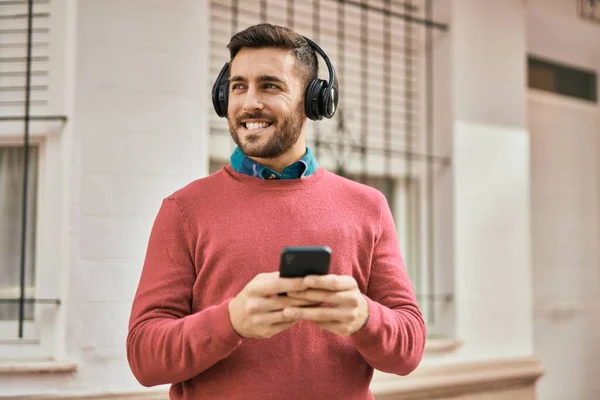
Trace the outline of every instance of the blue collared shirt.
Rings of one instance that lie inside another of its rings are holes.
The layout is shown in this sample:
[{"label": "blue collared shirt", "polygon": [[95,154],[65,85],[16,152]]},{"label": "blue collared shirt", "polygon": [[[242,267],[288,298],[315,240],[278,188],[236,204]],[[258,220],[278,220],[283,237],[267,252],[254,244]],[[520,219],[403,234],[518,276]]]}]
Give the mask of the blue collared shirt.
[{"label": "blue collared shirt", "polygon": [[311,149],[307,147],[305,155],[301,159],[285,168],[282,174],[252,160],[243,153],[239,147],[236,147],[230,158],[230,162],[233,169],[239,173],[245,174],[251,176],[264,179],[297,179],[309,176],[315,172],[319,167]]}]

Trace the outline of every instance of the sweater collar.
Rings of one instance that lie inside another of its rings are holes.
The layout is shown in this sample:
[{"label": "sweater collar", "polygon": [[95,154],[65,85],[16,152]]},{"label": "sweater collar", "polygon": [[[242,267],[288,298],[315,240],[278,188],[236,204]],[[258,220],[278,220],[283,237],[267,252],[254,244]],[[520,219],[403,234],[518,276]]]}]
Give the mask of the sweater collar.
[{"label": "sweater collar", "polygon": [[230,162],[232,167],[236,172],[263,179],[297,179],[310,176],[317,170],[319,166],[311,149],[308,146],[304,155],[301,159],[286,167],[282,173],[277,172],[266,166],[258,163],[254,161],[244,154],[239,147],[236,147],[230,158]]}]

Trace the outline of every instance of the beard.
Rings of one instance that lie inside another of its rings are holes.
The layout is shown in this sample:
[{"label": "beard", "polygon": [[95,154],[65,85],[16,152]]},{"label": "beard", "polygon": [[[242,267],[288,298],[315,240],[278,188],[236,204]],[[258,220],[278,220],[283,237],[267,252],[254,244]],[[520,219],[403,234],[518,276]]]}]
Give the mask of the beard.
[{"label": "beard", "polygon": [[[295,145],[299,138],[302,131],[303,123],[303,103],[300,103],[295,111],[285,116],[281,121],[266,113],[259,111],[252,113],[243,112],[234,118],[232,117],[228,118],[229,129],[233,140],[246,156],[267,159],[274,159],[286,153]],[[274,127],[274,131],[264,144],[259,144],[262,134],[254,134],[250,133],[246,135],[243,143],[238,134],[238,130],[243,129],[242,121],[248,119],[259,119],[267,121]]]}]

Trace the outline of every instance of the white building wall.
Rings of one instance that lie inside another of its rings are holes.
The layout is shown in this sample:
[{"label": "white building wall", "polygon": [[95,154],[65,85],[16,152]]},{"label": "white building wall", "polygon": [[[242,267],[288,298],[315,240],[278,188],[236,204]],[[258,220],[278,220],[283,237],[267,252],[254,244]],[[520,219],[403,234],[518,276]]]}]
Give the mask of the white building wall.
[{"label": "white building wall", "polygon": [[526,357],[532,355],[532,323],[529,209],[529,137],[526,124],[526,71],[524,67],[526,44],[524,3],[514,0],[490,3],[476,0],[462,0],[453,2],[452,17],[452,69],[454,124],[454,235],[457,338],[465,342],[455,357],[462,358],[497,358]]},{"label": "white building wall", "polygon": [[72,183],[68,275],[63,283],[65,288],[62,307],[66,313],[66,343],[63,356],[79,363],[76,374],[18,375],[0,375],[0,394],[99,393],[136,390],[141,388],[130,372],[125,356],[125,343],[131,303],[141,270],[150,229],[163,197],[207,172],[207,113],[209,98],[206,93],[207,81],[208,21],[205,1],[190,0],[173,2],[165,0],[91,0],[68,3],[77,10],[73,29],[76,39],[74,74],[70,77],[74,93],[72,115],[68,115],[74,137],[70,164],[74,171]]},{"label": "white building wall", "polygon": [[600,398],[599,366],[600,352],[600,271],[598,264],[598,187],[598,134],[600,125],[596,106],[586,107],[574,101],[558,100],[538,94],[531,95],[529,108],[532,140],[532,208],[535,322],[535,349],[547,372],[538,385],[541,400],[558,400],[567,398],[591,400]]},{"label": "white building wall", "polygon": [[[598,360],[600,356],[600,300],[599,233],[600,179],[599,171],[600,151],[600,105],[533,90],[529,94],[529,122],[532,138],[532,209],[535,325],[535,352],[548,371],[538,384],[538,392],[540,400],[571,399],[592,400],[600,397],[600,388]],[[527,5],[528,35],[528,52],[536,56],[576,67],[600,72],[600,26],[578,18],[575,1],[547,0],[530,0]]]}]

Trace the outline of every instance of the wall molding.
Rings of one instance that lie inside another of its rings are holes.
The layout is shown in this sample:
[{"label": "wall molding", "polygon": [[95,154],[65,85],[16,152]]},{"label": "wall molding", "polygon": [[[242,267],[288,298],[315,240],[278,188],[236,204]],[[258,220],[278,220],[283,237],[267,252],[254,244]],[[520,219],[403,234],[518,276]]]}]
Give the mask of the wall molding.
[{"label": "wall molding", "polygon": [[0,375],[3,374],[64,374],[75,373],[78,369],[78,363],[73,361],[49,361],[45,362],[41,361],[37,361],[33,362],[0,362]]},{"label": "wall molding", "polygon": [[425,347],[425,356],[433,355],[450,354],[458,350],[462,346],[463,342],[459,340],[450,338],[443,339],[441,338],[434,339],[427,339]]},{"label": "wall molding", "polygon": [[[477,394],[496,392],[519,388],[534,388],[537,381],[544,373],[541,363],[533,358],[454,362],[446,362],[442,365],[422,365],[414,372],[406,377],[377,372],[371,385],[371,390],[378,400],[401,398],[402,400],[445,399],[461,396],[469,396],[469,398],[477,398]],[[164,389],[145,392],[86,394],[79,393],[59,395],[55,394],[14,397],[0,397],[2,399],[23,400],[71,400],[75,399],[92,400],[168,400],[168,392]]]},{"label": "wall molding", "polygon": [[372,393],[378,398],[393,398],[389,395],[398,395],[404,400],[439,399],[499,391],[521,387],[534,387],[537,381],[543,374],[544,370],[540,362],[533,358],[513,359],[446,363],[442,365],[422,365],[413,373],[405,378],[389,374],[376,373],[371,386]]},{"label": "wall molding", "polygon": [[162,389],[160,390],[154,390],[146,392],[119,392],[96,394],[85,394],[81,393],[60,395],[54,394],[25,396],[11,397],[4,397],[0,395],[0,399],[21,400],[72,400],[76,399],[87,400],[169,400],[168,389]]}]

